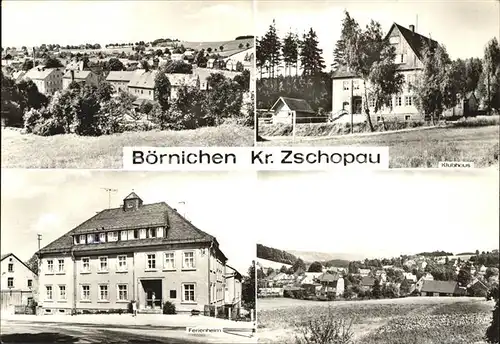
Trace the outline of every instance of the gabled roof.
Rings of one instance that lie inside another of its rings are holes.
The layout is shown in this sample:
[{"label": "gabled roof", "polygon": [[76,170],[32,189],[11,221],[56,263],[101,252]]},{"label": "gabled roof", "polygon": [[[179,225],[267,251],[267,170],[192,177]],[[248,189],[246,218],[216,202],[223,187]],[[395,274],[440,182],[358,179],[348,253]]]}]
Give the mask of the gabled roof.
[{"label": "gabled roof", "polygon": [[37,275],[36,273],[21,260],[14,254],[12,253],[7,253],[2,255],[1,254],[0,261],[2,261],[7,258],[11,256],[12,256],[18,261],[24,265],[24,266],[34,274]]},{"label": "gabled roof", "polygon": [[170,82],[171,86],[188,86],[195,87],[197,83],[198,79],[197,75],[190,74],[168,73],[166,75]]},{"label": "gabled roof", "polygon": [[280,97],[273,105],[270,110],[273,111],[273,110],[277,105],[280,101],[287,105],[292,111],[298,111],[302,112],[315,113],[313,109],[311,107],[307,102],[306,100],[302,99],[284,97]]},{"label": "gabled roof", "polygon": [[410,47],[414,52],[419,59],[422,60],[423,56],[424,49],[427,45],[431,45],[431,47],[438,47],[438,42],[420,34],[406,28],[394,22],[387,34],[386,39],[395,26],[401,33],[401,34],[408,43]]},{"label": "gabled roof", "polygon": [[445,293],[447,294],[451,293],[455,293],[456,289],[458,285],[457,282],[453,281],[444,281],[428,280],[424,280],[423,283],[421,290],[423,292]]},{"label": "gabled roof", "polygon": [[340,277],[338,274],[324,273],[322,274],[316,278],[319,282],[334,282],[338,281]]},{"label": "gabled roof", "polygon": [[74,73],[74,79],[85,79],[93,72],[89,71],[72,70],[68,70],[64,75],[63,78],[66,79],[71,79],[72,77],[71,71],[72,72]]},{"label": "gabled roof", "polygon": [[[215,238],[199,229],[164,202],[159,203],[146,204],[133,211],[126,211],[122,208],[105,209],[97,214],[43,248],[38,252],[42,254],[49,253],[65,253],[104,249],[145,247],[159,245],[181,243],[208,243],[212,241],[216,242]],[[145,228],[152,226],[166,226],[166,237],[109,242],[80,245],[74,245],[72,236],[77,234],[88,233],[97,233],[108,230],[120,230],[136,228]]]},{"label": "gabled roof", "polygon": [[155,78],[157,74],[157,71],[145,71],[141,73],[135,73],[130,81],[129,85],[127,86],[131,87],[153,89],[155,85]]},{"label": "gabled roof", "polygon": [[107,77],[106,76],[106,81],[113,81],[130,82],[130,81],[136,73],[135,71],[110,71]]},{"label": "gabled roof", "polygon": [[34,67],[27,72],[23,77],[28,78],[34,80],[43,80],[47,78],[51,73],[55,71],[60,70],[59,68],[46,68],[43,66],[39,65],[39,66]]},{"label": "gabled roof", "polygon": [[135,192],[131,192],[129,195],[124,198],[124,200],[136,199],[140,199],[140,198]]},{"label": "gabled roof", "polygon": [[375,282],[375,278],[367,276],[365,276],[362,278],[361,285],[364,286],[373,286],[374,282]]}]

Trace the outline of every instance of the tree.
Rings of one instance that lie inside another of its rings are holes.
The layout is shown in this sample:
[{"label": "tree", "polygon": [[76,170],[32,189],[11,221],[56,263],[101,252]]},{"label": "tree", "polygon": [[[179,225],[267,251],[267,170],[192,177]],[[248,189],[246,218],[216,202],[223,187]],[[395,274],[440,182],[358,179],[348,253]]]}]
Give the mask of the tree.
[{"label": "tree", "polygon": [[43,94],[39,92],[37,87],[35,83],[31,80],[25,80],[23,79],[17,83],[17,87],[19,98],[18,102],[23,112],[26,110],[33,108],[35,109],[39,109],[47,105],[49,101],[47,97]]},{"label": "tree", "polygon": [[500,321],[499,290],[498,285],[491,290],[489,296],[488,294],[489,299],[492,298],[495,300],[495,305],[492,316],[492,320],[490,325],[486,331],[486,339],[488,343],[500,343],[500,332],[499,334]]},{"label": "tree", "polygon": [[192,74],[192,65],[183,61],[170,61],[166,66],[164,70],[165,73],[172,74],[176,73],[183,74]]},{"label": "tree", "polygon": [[242,285],[242,299],[244,307],[249,310],[255,310],[255,296],[256,292],[255,287],[255,278],[256,272],[255,265],[255,261],[252,261],[252,265],[248,268],[248,276],[245,276]]},{"label": "tree", "polygon": [[111,84],[105,81],[101,82],[97,85],[97,91],[98,97],[100,102],[105,102],[110,100],[113,93],[113,88]]},{"label": "tree", "polygon": [[33,60],[29,59],[26,59],[23,63],[21,68],[22,68],[23,71],[27,71],[33,68],[34,67]]},{"label": "tree", "polygon": [[317,261],[314,261],[309,267],[308,272],[322,272],[323,267],[321,263]]},{"label": "tree", "polygon": [[304,34],[302,39],[300,53],[300,57],[301,65],[303,69],[303,75],[310,76],[314,76],[319,74],[325,67],[324,60],[322,56],[322,50],[318,46],[319,42],[318,42],[316,33],[311,27],[307,34]]},{"label": "tree", "polygon": [[50,57],[49,55],[44,61],[44,66],[47,68],[58,68],[63,67],[63,66],[60,60],[54,57]]},{"label": "tree", "polygon": [[31,270],[36,274],[38,274],[40,261],[37,255],[35,253],[26,263],[26,264],[30,270]]},{"label": "tree", "polygon": [[281,57],[281,42],[277,34],[276,25],[274,18],[273,21],[265,35],[260,42],[260,49],[262,49],[260,53],[263,54],[263,57],[268,64],[271,71],[271,78],[274,78],[275,74],[276,68],[280,63]]},{"label": "tree", "polygon": [[304,271],[306,270],[306,267],[304,261],[300,258],[298,258],[294,263],[292,266],[293,271],[296,272],[300,269]]},{"label": "tree", "polygon": [[205,68],[206,68],[207,64],[207,60],[205,51],[206,50],[202,49],[196,54],[194,61],[195,64],[200,67]]},{"label": "tree", "polygon": [[[297,35],[291,32],[289,32],[283,41],[282,51],[283,59],[285,63],[285,68],[289,69],[289,75],[291,75],[291,66],[293,66],[297,69],[298,59],[299,53],[298,48],[299,50],[299,41]],[[286,74],[286,69],[285,70],[285,76]]]},{"label": "tree", "polygon": [[167,111],[169,107],[169,101],[171,93],[171,84],[163,68],[156,74],[155,79],[154,92],[155,98],[158,102],[160,106],[163,111]]},{"label": "tree", "polygon": [[401,283],[400,287],[400,291],[401,295],[405,295],[409,294],[411,289],[411,285],[407,279],[405,278]]},{"label": "tree", "polygon": [[382,296],[380,280],[377,278],[376,278],[373,285],[371,295],[375,298],[379,298]]},{"label": "tree", "polygon": [[111,71],[121,71],[125,69],[125,67],[121,61],[119,59],[115,58],[110,58],[107,62],[105,69]]},{"label": "tree", "polygon": [[483,72],[481,76],[479,91],[489,109],[493,108],[496,109],[500,109],[500,47],[497,38],[495,37],[486,44],[483,62]]},{"label": "tree", "polygon": [[337,70],[341,66],[346,66],[348,62],[346,58],[346,43],[351,37],[351,35],[359,30],[359,26],[355,20],[350,17],[349,13],[346,11],[344,11],[345,17],[342,22],[342,27],[340,39],[336,43],[335,48],[333,53],[334,59],[332,66],[333,70]]},{"label": "tree", "polygon": [[[224,118],[237,117],[240,115],[243,102],[243,98],[240,85],[231,79],[227,79],[223,76],[221,77],[216,73],[207,78],[207,82],[210,86],[208,92],[206,105],[207,113],[211,115],[214,121],[213,125],[219,126]],[[220,80],[214,83],[214,79]]]},{"label": "tree", "polygon": [[268,60],[267,52],[263,46],[262,45],[262,40],[256,39],[256,66],[259,70],[260,71],[261,79],[262,79],[263,70],[266,64],[267,58]]},{"label": "tree", "polygon": [[284,265],[283,264],[279,271],[281,273],[287,273],[288,269],[288,268]]},{"label": "tree", "polygon": [[403,82],[403,76],[398,72],[394,62],[395,54],[394,49],[384,37],[381,26],[379,23],[372,20],[365,30],[361,30],[356,24],[352,23],[352,31],[345,37],[346,48],[345,55],[347,66],[353,72],[363,80],[364,97],[363,106],[367,122],[371,131],[375,131],[370,116],[369,99],[373,99],[375,103],[375,113],[383,106],[389,106],[389,101],[391,96],[399,91]]},{"label": "tree", "polygon": [[457,277],[457,281],[460,285],[461,286],[465,287],[466,286],[471,282],[472,277],[470,271],[470,269],[465,268],[461,268],[459,272]]},{"label": "tree", "polygon": [[233,79],[240,87],[240,89],[244,92],[248,91],[250,87],[250,72],[249,70],[245,70],[240,74],[236,75]]}]

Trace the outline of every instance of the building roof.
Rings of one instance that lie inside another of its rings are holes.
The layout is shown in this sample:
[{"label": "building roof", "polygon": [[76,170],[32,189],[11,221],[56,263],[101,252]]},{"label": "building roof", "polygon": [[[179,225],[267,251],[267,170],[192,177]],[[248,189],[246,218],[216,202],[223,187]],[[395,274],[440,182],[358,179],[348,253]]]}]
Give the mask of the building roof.
[{"label": "building roof", "polygon": [[7,258],[11,256],[12,256],[18,261],[21,263],[29,270],[34,274],[37,275],[31,268],[26,265],[26,263],[25,263],[14,254],[12,253],[8,253],[1,255],[0,260],[1,261],[2,261]]},{"label": "building roof", "polygon": [[375,278],[367,276],[364,276],[361,281],[361,285],[364,286],[373,286],[374,282],[375,282]]},{"label": "building roof", "polygon": [[71,73],[73,72],[74,74],[74,79],[78,79],[83,80],[87,78],[92,72],[90,71],[71,70],[69,70],[64,74],[63,78],[66,79],[71,79],[72,77]]},{"label": "building roof", "polygon": [[397,27],[400,32],[416,55],[422,61],[424,51],[426,46],[430,44],[432,48],[438,46],[438,42],[429,38],[404,27],[394,22],[393,24],[388,32],[388,35],[392,31],[394,27]]},{"label": "building roof", "polygon": [[[199,229],[183,217],[174,209],[169,206],[164,202],[159,203],[145,204],[132,211],[125,211],[123,207],[104,210],[87,220],[40,250],[39,253],[43,254],[48,253],[65,253],[94,250],[98,249],[129,248],[143,247],[179,243],[199,243],[203,242],[207,243],[212,241],[217,242],[215,238]],[[167,228],[165,237],[111,242],[80,245],[74,245],[72,236],[85,233],[97,233],[110,230],[118,230],[146,228],[146,227],[163,226]]]},{"label": "building roof", "polygon": [[445,293],[447,294],[451,293],[455,293],[455,291],[458,285],[457,282],[453,281],[444,281],[428,280],[424,280],[423,283],[421,290],[423,292]]},{"label": "building roof", "polygon": [[338,274],[324,273],[315,278],[320,282],[337,282],[340,277]]},{"label": "building roof", "polygon": [[273,105],[270,110],[272,111],[280,101],[287,105],[292,111],[306,112],[311,113],[315,113],[313,109],[311,107],[307,102],[306,100],[302,99],[284,97],[280,97]]},{"label": "building roof", "polygon": [[144,71],[142,72],[136,72],[133,76],[128,86],[131,87],[150,89],[154,89],[155,83],[155,78],[157,74],[157,71]]},{"label": "building roof", "polygon": [[166,75],[170,82],[171,86],[189,86],[194,87],[197,85],[198,77],[197,75],[191,74],[190,74],[189,74],[167,73]]},{"label": "building roof", "polygon": [[198,76],[200,80],[204,80],[204,81],[210,76],[213,74],[217,74],[218,73],[223,75],[227,78],[233,79],[235,76],[241,74],[240,72],[231,71],[225,70],[213,69],[209,68],[195,67],[197,68],[193,68],[193,74],[197,75]]},{"label": "building roof", "polygon": [[124,198],[124,200],[139,199],[141,198],[134,192],[131,192],[129,195]]},{"label": "building roof", "polygon": [[44,66],[40,65],[35,67],[34,67],[27,72],[24,77],[27,78],[34,80],[43,80],[49,76],[52,72],[56,70],[61,70],[58,68],[45,68]]},{"label": "building roof", "polygon": [[106,81],[113,81],[130,82],[136,73],[136,71],[110,71],[107,77],[106,76]]}]

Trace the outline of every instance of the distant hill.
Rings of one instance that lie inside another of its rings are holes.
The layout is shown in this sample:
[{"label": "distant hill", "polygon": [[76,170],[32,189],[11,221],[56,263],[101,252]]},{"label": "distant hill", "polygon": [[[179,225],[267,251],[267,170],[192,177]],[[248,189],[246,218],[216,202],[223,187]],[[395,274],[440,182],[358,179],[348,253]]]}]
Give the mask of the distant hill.
[{"label": "distant hill", "polygon": [[423,252],[416,254],[419,256],[432,257],[449,256],[453,256],[453,253],[449,252],[441,251],[436,251],[432,252]]},{"label": "distant hill", "polygon": [[[357,260],[364,260],[364,254],[340,253],[332,253],[320,252],[308,251],[288,250],[288,252],[302,259],[306,264],[311,263],[315,261],[323,262],[336,261],[343,264],[346,262]],[[336,264],[331,266],[337,266]]]},{"label": "distant hill", "polygon": [[257,258],[259,258],[279,263],[284,264],[293,265],[298,258],[286,251],[266,246],[261,244],[257,244]]},{"label": "distant hill", "polygon": [[280,270],[282,266],[286,266],[286,268],[289,268],[293,266],[290,264],[286,264],[269,260],[261,258],[257,258],[256,263],[256,264],[258,267],[267,268],[271,268],[274,270]]}]

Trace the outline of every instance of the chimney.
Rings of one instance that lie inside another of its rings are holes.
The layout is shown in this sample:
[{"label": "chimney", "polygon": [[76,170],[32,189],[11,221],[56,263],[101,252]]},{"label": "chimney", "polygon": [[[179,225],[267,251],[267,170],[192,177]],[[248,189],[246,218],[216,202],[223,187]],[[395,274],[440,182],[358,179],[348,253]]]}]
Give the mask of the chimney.
[{"label": "chimney", "polygon": [[414,33],[415,33],[415,26],[413,25],[409,25],[409,29]]},{"label": "chimney", "polygon": [[75,70],[72,70],[70,71],[71,75],[71,82],[73,82],[75,78],[74,71]]}]

